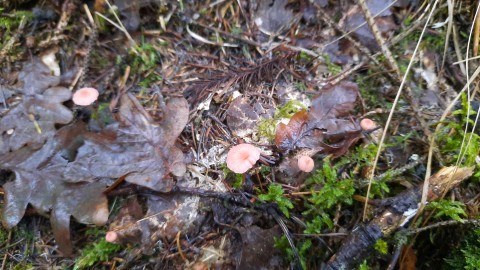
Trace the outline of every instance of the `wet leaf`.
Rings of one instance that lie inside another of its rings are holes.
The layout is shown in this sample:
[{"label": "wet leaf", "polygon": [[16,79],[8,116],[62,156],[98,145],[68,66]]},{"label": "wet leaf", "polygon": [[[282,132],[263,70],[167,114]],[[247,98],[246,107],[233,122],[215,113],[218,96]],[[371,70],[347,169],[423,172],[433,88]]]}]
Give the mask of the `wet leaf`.
[{"label": "wet leaf", "polygon": [[355,83],[347,82],[342,82],[334,86],[323,88],[319,96],[318,96],[312,100],[312,106],[310,112],[310,117],[321,119],[337,118],[342,117],[349,115],[351,111],[354,107],[355,102],[358,96],[358,88]]},{"label": "wet leaf", "polygon": [[133,214],[131,211],[123,215],[118,215],[109,227],[109,230],[117,233],[119,243],[132,243],[140,245],[144,254],[151,254],[154,250],[154,246],[163,239],[167,239],[172,240],[180,230],[186,234],[192,233],[199,228],[191,225],[194,222],[199,223],[203,216],[199,213],[199,198],[195,198],[190,196],[175,194],[166,194],[161,197],[155,196],[148,196],[147,203],[148,210],[143,218],[138,217],[138,214]]},{"label": "wet leaf", "polygon": [[68,161],[62,157],[61,152],[55,151],[59,146],[55,139],[51,139],[39,150],[35,152],[27,147],[0,157],[0,168],[10,170],[15,173],[15,180],[2,185],[5,191],[5,204],[2,210],[2,224],[7,228],[11,228],[17,224],[24,214],[28,203],[41,214],[51,213],[50,219],[55,237],[61,251],[68,256],[72,251],[69,232],[70,216],[74,216],[80,223],[93,223],[101,226],[106,223],[108,216],[107,198],[103,195],[104,184],[92,181],[91,175],[72,175],[74,182],[65,181],[63,173]]},{"label": "wet leaf", "polygon": [[0,154],[4,154],[10,151],[15,151],[26,145],[36,149],[40,148],[47,139],[54,136],[56,131],[55,124],[68,124],[73,118],[73,114],[69,109],[62,105],[63,102],[71,98],[71,92],[67,88],[56,86],[59,82],[59,77],[50,75],[50,70],[44,64],[37,60],[30,63],[26,64],[18,77],[19,81],[23,82],[23,86],[18,89],[19,94],[23,94],[21,102],[14,107],[4,116],[0,120]]},{"label": "wet leaf", "polygon": [[[72,251],[69,229],[70,216],[74,216],[81,223],[105,224],[108,218],[107,200],[103,192],[106,185],[98,180],[116,178],[127,175],[125,180],[160,191],[169,191],[174,183],[169,173],[179,176],[184,174],[186,169],[182,152],[175,146],[175,142],[188,120],[188,104],[184,98],[172,98],[167,102],[161,121],[155,123],[133,96],[126,95],[122,97],[117,122],[106,127],[106,129],[98,133],[93,133],[86,130],[86,124],[79,122],[62,128],[37,151],[27,146],[0,156],[0,169],[9,170],[15,172],[15,180],[4,185],[5,195],[5,205],[3,209],[2,222],[8,229],[15,226],[24,215],[28,203],[41,214],[49,214],[55,238],[61,251],[66,255],[70,255]],[[38,101],[46,97],[38,97]]]},{"label": "wet leaf", "polygon": [[162,122],[154,122],[148,114],[133,96],[125,95],[121,100],[119,115],[119,122],[108,126],[101,134],[91,135],[78,150],[77,159],[69,164],[65,174],[67,178],[71,175],[88,174],[99,178],[103,177],[116,178],[126,175],[126,181],[160,191],[169,192],[173,186],[173,179],[168,175],[171,173],[176,176],[182,176],[186,170],[183,153],[175,146],[175,142],[188,121],[188,104],[184,98],[171,98],[164,109]]},{"label": "wet leaf", "polygon": [[[198,224],[202,224],[207,216],[208,212],[204,211],[204,205],[213,203],[199,197],[180,193],[168,193],[170,194],[154,195],[147,195],[147,212],[142,217],[139,211],[124,210],[115,217],[109,228],[110,231],[115,231],[118,237],[116,242],[124,244],[130,243],[139,245],[145,254],[150,254],[159,241],[174,239],[179,231],[184,235],[194,235],[198,232],[199,228]],[[214,180],[204,174],[207,169],[189,165],[189,169],[185,176],[179,179],[176,186],[220,191]],[[130,205],[124,208],[132,208]]]},{"label": "wet leaf", "polygon": [[[122,22],[128,31],[137,31],[140,26],[141,22],[141,18],[140,9],[146,7],[156,4],[160,4],[164,2],[157,0],[151,0],[133,1],[119,0],[115,0],[114,2],[120,12],[122,16]],[[100,0],[96,2],[101,2]]]},{"label": "wet leaf", "polygon": [[274,247],[274,239],[282,237],[282,231],[278,226],[268,229],[264,229],[254,225],[240,229],[243,245],[243,252],[239,269],[274,269],[281,268],[280,262],[281,253]]},{"label": "wet leaf", "polygon": [[277,127],[275,139],[276,146],[283,149],[292,149],[296,143],[301,137],[304,131],[307,127],[306,125],[309,118],[309,114],[305,111],[301,111],[294,114],[287,125],[281,122]]},{"label": "wet leaf", "polygon": [[321,94],[312,101],[312,106],[309,112],[303,111],[297,113],[292,117],[287,125],[283,124],[279,124],[276,131],[275,144],[281,149],[288,151],[297,148],[311,149],[312,153],[321,152],[327,154],[331,154],[335,157],[342,156],[356,140],[361,137],[361,127],[351,119],[347,118],[354,106],[358,93],[358,89],[355,83],[347,82],[343,82],[335,86],[326,88],[322,90]]}]

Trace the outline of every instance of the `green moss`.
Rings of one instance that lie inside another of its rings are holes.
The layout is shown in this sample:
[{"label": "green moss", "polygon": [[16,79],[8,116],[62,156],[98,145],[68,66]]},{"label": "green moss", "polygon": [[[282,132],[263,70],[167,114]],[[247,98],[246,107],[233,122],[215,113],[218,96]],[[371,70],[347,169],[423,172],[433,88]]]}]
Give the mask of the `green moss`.
[{"label": "green moss", "polygon": [[302,104],[302,103],[296,100],[291,100],[286,103],[286,104],[282,106],[277,108],[275,112],[275,117],[273,118],[290,118],[296,113],[302,110],[308,109]]},{"label": "green moss", "polygon": [[368,270],[370,269],[367,263],[367,260],[364,260],[360,265],[358,269],[361,270]]},{"label": "green moss", "polygon": [[330,55],[326,54],[323,55],[325,63],[330,74],[330,76],[334,76],[337,75],[342,72],[342,67],[339,65],[335,64],[331,62]]},{"label": "green moss", "polygon": [[462,217],[467,217],[467,215],[465,211],[465,204],[459,201],[453,201],[444,199],[437,201],[431,202],[427,205],[427,209],[433,210],[435,213],[434,218],[448,217],[449,218],[460,222],[464,222],[463,221]]},{"label": "green moss", "polygon": [[378,240],[377,240],[374,246],[375,250],[381,254],[383,254],[384,255],[388,253],[388,246],[387,242],[381,239],[380,239]]},{"label": "green moss", "polygon": [[117,252],[121,249],[121,245],[113,244],[108,242],[103,238],[96,243],[90,244],[83,249],[80,256],[77,259],[74,266],[74,269],[82,269],[93,266],[97,262],[107,261],[113,253]]},{"label": "green moss", "polygon": [[[288,241],[287,237],[283,236],[280,238],[274,238],[275,243],[274,244],[275,248],[279,249],[280,250],[284,253],[289,261],[293,261],[294,257],[294,255],[290,245]],[[308,254],[312,246],[312,244],[311,240],[305,240],[307,241],[303,241],[297,245],[297,250],[303,269],[309,269],[307,268],[306,259],[308,258]]]},{"label": "green moss", "polygon": [[274,114],[274,117],[269,119],[260,119],[257,129],[258,135],[261,137],[267,138],[271,142],[275,137],[276,128],[278,124],[282,119],[286,118],[290,118],[296,113],[302,110],[304,110],[307,108],[302,103],[296,100],[290,100],[284,105],[277,108]]},{"label": "green moss", "polygon": [[[474,121],[470,118],[467,118],[468,103],[467,98],[464,94],[462,97],[462,107],[452,113],[460,119],[460,121],[457,119],[446,121],[442,130],[437,136],[437,144],[439,147],[441,152],[448,163],[454,163],[461,157],[463,157],[462,164],[466,166],[472,166],[476,165],[476,158],[480,150],[480,136],[474,132],[464,132],[467,121],[468,121],[470,128],[474,125]],[[470,109],[470,117],[475,117],[476,111]],[[467,142],[472,138],[468,145],[467,147]]]},{"label": "green moss", "polygon": [[[9,13],[9,16],[0,16],[0,28],[2,28],[6,30],[6,32],[4,32],[4,39],[6,41],[5,37],[9,37],[10,32],[17,28],[24,17],[27,22],[33,18],[33,15],[31,11],[27,11],[19,10],[20,11],[16,11]],[[0,8],[0,12],[2,12],[5,10],[2,8]]]},{"label": "green moss", "polygon": [[445,261],[447,265],[442,268],[445,269],[456,269],[475,270],[480,269],[480,229],[478,228],[468,232],[465,238],[462,242],[459,248],[452,249],[451,255],[446,258]]},{"label": "green moss", "polygon": [[261,200],[274,202],[277,203],[277,204],[279,208],[286,217],[289,217],[289,209],[293,209],[294,207],[292,202],[287,198],[283,196],[284,192],[284,191],[281,185],[275,184],[270,184],[268,188],[268,190],[266,194],[262,194],[258,196]]},{"label": "green moss", "polygon": [[20,264],[16,264],[13,268],[10,269],[15,270],[24,270],[35,269],[35,267],[30,263],[18,263]]},{"label": "green moss", "polygon": [[137,53],[131,52],[131,55],[134,57],[132,63],[132,69],[135,73],[140,74],[144,72],[149,71],[155,68],[159,62],[159,56],[155,47],[148,43],[142,43],[142,45],[135,48]]},{"label": "green moss", "polygon": [[[12,11],[14,12],[9,12],[8,16],[0,16],[0,33],[2,33],[0,41],[0,48],[4,48],[14,35],[16,30],[19,26],[23,18],[26,23],[32,19],[33,15],[31,11]],[[24,46],[13,46],[9,52],[10,54],[15,55],[19,55],[25,48]],[[3,13],[4,9],[0,7],[0,13]]]},{"label": "green moss", "polygon": [[269,119],[261,119],[258,124],[257,129],[258,136],[263,137],[268,139],[268,141],[272,141],[275,137],[277,122],[278,121],[273,118]]},{"label": "green moss", "polygon": [[[331,166],[328,158],[325,158],[323,165],[322,170],[318,170],[305,182],[312,187],[312,194],[308,201],[313,204],[312,207],[318,209],[322,209],[327,210],[338,203],[351,204],[352,202],[352,196],[355,190],[353,184],[353,180],[350,179],[338,180],[337,176],[337,172],[335,168]],[[320,187],[320,191],[316,189]]]}]

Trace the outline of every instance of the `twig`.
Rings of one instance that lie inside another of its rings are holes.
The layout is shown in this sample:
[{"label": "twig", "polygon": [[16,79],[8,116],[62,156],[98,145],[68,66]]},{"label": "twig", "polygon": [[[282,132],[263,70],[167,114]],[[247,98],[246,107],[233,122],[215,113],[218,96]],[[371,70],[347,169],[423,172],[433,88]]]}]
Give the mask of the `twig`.
[{"label": "twig", "polygon": [[63,2],[62,7],[62,12],[60,18],[54,31],[53,32],[53,37],[40,42],[38,46],[41,48],[44,48],[49,46],[53,44],[57,44],[60,40],[64,39],[66,36],[62,34],[68,24],[69,21],[71,17],[72,13],[75,9],[75,2],[67,0]]},{"label": "twig", "polygon": [[380,31],[374,20],[374,18],[371,13],[365,1],[366,0],[358,0],[358,4],[359,4],[364,14],[368,24],[373,34],[376,41],[381,48],[381,50],[386,58],[387,62],[389,65],[391,69],[393,69],[399,78],[401,77],[401,72],[391,52],[387,46],[385,45],[385,41],[381,35]]},{"label": "twig", "polygon": [[412,235],[417,234],[421,232],[437,228],[439,227],[457,225],[471,225],[480,226],[480,220],[470,219],[466,220],[460,220],[462,221],[452,220],[444,221],[433,224],[419,228],[414,229],[410,229],[405,233],[408,235]]},{"label": "twig", "polygon": [[446,62],[446,56],[449,44],[449,39],[452,31],[453,23],[453,0],[447,0],[448,14],[448,19],[447,30],[446,34],[444,50],[443,54],[441,67],[440,70],[443,71],[445,62]]}]

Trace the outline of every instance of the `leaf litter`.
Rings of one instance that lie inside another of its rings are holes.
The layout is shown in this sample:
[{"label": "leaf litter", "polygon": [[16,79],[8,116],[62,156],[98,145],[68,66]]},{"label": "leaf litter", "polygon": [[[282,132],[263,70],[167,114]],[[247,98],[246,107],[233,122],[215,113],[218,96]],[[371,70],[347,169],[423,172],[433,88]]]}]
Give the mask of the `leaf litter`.
[{"label": "leaf litter", "polygon": [[106,186],[112,183],[111,179],[119,178],[125,175],[125,181],[147,187],[153,190],[167,192],[171,190],[174,181],[169,174],[182,176],[186,170],[183,153],[175,145],[176,140],[188,120],[188,104],[184,98],[172,97],[165,105],[162,121],[154,122],[132,95],[127,94],[122,97],[117,117],[118,122],[109,125],[99,133],[88,132],[85,124],[79,121],[56,130],[54,123],[67,123],[72,120],[72,113],[59,102],[70,98],[70,91],[66,88],[52,86],[60,82],[55,78],[50,76],[42,63],[27,64],[18,77],[25,82],[21,92],[25,94],[24,101],[8,112],[2,119],[6,126],[16,118],[21,119],[34,108],[41,128],[49,135],[41,138],[47,142],[37,150],[32,143],[41,143],[32,121],[28,121],[30,135],[12,142],[8,141],[11,150],[0,157],[0,168],[15,172],[15,180],[2,185],[5,191],[5,204],[2,215],[2,224],[9,229],[18,224],[29,204],[40,214],[50,214],[50,220],[54,234],[60,249],[67,256],[72,254],[69,229],[71,216],[81,223],[103,225],[108,221],[107,197],[103,192]]},{"label": "leaf litter", "polygon": [[[49,218],[59,250],[65,255],[73,254],[70,232],[70,217],[84,224],[107,225],[116,236],[115,242],[140,248],[143,254],[160,257],[149,257],[156,267],[167,265],[204,268],[231,268],[260,266],[270,269],[286,268],[286,257],[298,267],[319,268],[318,262],[337,258],[334,254],[341,241],[333,238],[325,245],[323,233],[349,231],[357,225],[359,217],[354,205],[339,202],[335,210],[322,209],[309,204],[319,191],[332,190],[332,196],[343,196],[346,191],[336,188],[336,183],[360,180],[368,174],[372,138],[359,125],[360,119],[373,115],[376,123],[383,123],[381,99],[390,100],[396,82],[375,75],[387,72],[380,62],[369,63],[379,48],[361,10],[352,3],[335,4],[331,1],[218,1],[210,3],[147,1],[132,4],[119,0],[114,2],[124,25],[134,38],[143,37],[131,55],[125,55],[130,44],[118,29],[108,26],[95,29],[83,19],[82,9],[75,10],[50,1],[45,8],[53,7],[59,21],[52,38],[43,32],[26,37],[34,53],[45,50],[46,46],[34,47],[38,39],[47,39],[40,44],[59,45],[62,49],[51,54],[61,56],[55,72],[71,73],[78,66],[86,69],[77,86],[84,87],[86,81],[100,87],[100,100],[86,108],[72,107],[70,88],[37,59],[25,61],[14,86],[1,90],[0,101],[3,106],[0,121],[0,172],[13,172],[3,185],[4,199],[2,223],[9,228],[15,226],[30,208]],[[421,130],[415,121],[404,121],[410,110],[404,105],[390,138],[409,144],[386,148],[381,161],[383,168],[406,165],[410,156],[417,151],[409,140],[422,140],[410,131]],[[402,21],[418,3],[411,1],[374,0],[366,2],[384,39],[407,26]],[[410,83],[416,90],[421,103],[439,109],[444,105],[442,89],[449,87],[430,59],[431,65],[416,69],[416,75]],[[232,146],[248,142],[262,150],[261,158],[247,174],[234,174],[225,168],[225,155]],[[393,196],[390,192],[412,184],[413,180],[399,180],[400,184],[379,182],[375,196]],[[368,254],[354,261],[349,254],[360,246],[347,240],[340,249],[348,252],[334,263],[356,266]],[[313,158],[323,174],[299,172],[297,159],[302,156]],[[135,248],[119,266],[128,269],[140,256]],[[275,139],[263,137],[259,131],[259,123],[267,123]],[[51,30],[50,21],[35,21],[35,28]],[[98,124],[107,106],[112,110],[106,114],[114,120]],[[106,11],[105,1],[95,1],[95,10],[102,13]],[[296,206],[285,216],[281,215],[282,203]],[[80,38],[69,39],[61,33],[65,27]],[[336,159],[330,168],[321,162],[326,155]],[[439,55],[424,47],[424,55],[434,60]],[[271,183],[278,187],[276,194],[265,195]],[[271,250],[286,242],[282,256]],[[320,14],[329,14],[336,27],[325,27],[328,17]],[[69,25],[70,17],[81,18],[78,25]],[[402,64],[409,55],[402,52],[397,57]],[[343,31],[353,31],[350,36],[339,39]],[[271,198],[277,203],[263,202],[258,198]],[[239,48],[227,48],[225,44],[238,44]],[[108,208],[106,196],[115,200]],[[286,108],[288,117],[277,117]],[[11,75],[16,68],[4,67]],[[119,65],[105,72],[105,66]],[[407,203],[415,207],[416,199]],[[65,56],[64,51],[76,53]]]}]

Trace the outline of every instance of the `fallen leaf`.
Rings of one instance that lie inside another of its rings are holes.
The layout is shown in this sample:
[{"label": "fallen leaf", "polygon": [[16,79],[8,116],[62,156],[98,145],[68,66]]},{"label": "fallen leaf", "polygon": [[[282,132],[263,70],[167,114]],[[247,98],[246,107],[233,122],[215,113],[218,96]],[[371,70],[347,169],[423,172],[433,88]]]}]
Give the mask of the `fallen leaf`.
[{"label": "fallen leaf", "polygon": [[417,269],[416,265],[417,261],[417,257],[414,250],[411,245],[406,245],[402,250],[402,254],[401,258],[403,259],[399,262],[399,269],[402,270],[413,270]]},{"label": "fallen leaf", "polygon": [[[125,181],[158,191],[169,192],[173,186],[173,179],[168,175],[171,173],[176,176],[182,176],[186,170],[183,152],[175,146],[175,142],[188,121],[188,104],[184,98],[171,98],[167,103],[163,115],[163,119],[158,123],[152,120],[133,96],[125,95],[121,100],[121,104],[119,112],[119,122],[107,126],[104,131],[96,136],[91,135],[78,150],[77,159],[68,164],[65,175],[76,175],[81,173],[95,177],[119,178],[126,175]],[[112,137],[104,136],[111,133]]]},{"label": "fallen leaf", "polygon": [[22,98],[21,102],[7,112],[0,120],[0,154],[4,154],[8,152],[17,150],[28,144],[32,148],[37,149],[41,147],[47,139],[53,137],[56,131],[55,124],[66,124],[72,121],[73,115],[69,109],[61,104],[71,98],[71,92],[67,88],[56,86],[59,82],[61,78],[50,75],[50,69],[37,59],[32,62],[25,65],[18,76],[18,80],[23,82],[23,86],[18,89],[18,94],[22,94]]},{"label": "fallen leaf", "polygon": [[235,136],[244,137],[249,135],[253,133],[257,130],[258,122],[260,118],[268,119],[273,117],[274,110],[263,104],[257,101],[253,102],[253,106],[249,104],[248,99],[239,96],[233,100],[226,112],[227,116],[226,118],[228,126]]},{"label": "fallen leaf", "polygon": [[276,35],[283,31],[287,29],[293,21],[294,17],[293,12],[285,7],[288,3],[288,0],[266,0],[259,2],[259,6],[256,13],[254,21],[258,28],[263,32],[268,35]]},{"label": "fallen leaf", "polygon": [[283,123],[281,123],[277,126],[275,138],[275,142],[277,146],[282,149],[293,149],[298,141],[301,137],[307,127],[307,123],[309,116],[306,111],[301,111],[294,114],[287,125]]},{"label": "fallen leaf", "polygon": [[349,82],[341,82],[334,86],[326,87],[322,89],[320,95],[316,97],[312,100],[312,105],[310,111],[310,117],[318,119],[324,119],[344,117],[350,114],[351,111],[354,107],[355,102],[358,96],[358,87],[355,83]]},{"label": "fallen leaf", "polygon": [[324,89],[320,95],[312,100],[312,106],[309,112],[303,111],[294,114],[287,125],[282,123],[278,125],[276,132],[275,143],[281,149],[288,151],[297,148],[302,148],[309,149],[314,152],[322,152],[326,154],[331,154],[335,157],[342,156],[356,140],[361,137],[361,127],[351,119],[345,118],[353,108],[358,94],[358,89],[355,83],[343,82],[335,86]]},{"label": "fallen leaf", "polygon": [[50,139],[41,149],[35,152],[27,147],[18,150],[4,155],[0,159],[0,168],[13,171],[15,175],[15,180],[2,185],[5,192],[5,204],[2,210],[2,224],[7,228],[11,228],[17,224],[24,215],[28,203],[40,214],[46,214],[51,212],[50,219],[54,235],[60,250],[67,256],[71,255],[72,249],[69,230],[70,216],[74,216],[80,223],[93,223],[97,225],[102,225],[106,223],[108,216],[108,206],[106,197],[102,194],[105,184],[98,182],[93,182],[90,175],[73,175],[69,177],[75,181],[66,181],[63,174],[68,161],[62,157],[61,152],[56,151],[59,146],[55,139]]},{"label": "fallen leaf", "polygon": [[[49,214],[55,238],[63,254],[69,256],[72,252],[69,229],[71,215],[82,223],[105,224],[108,218],[107,200],[103,192],[106,185],[101,179],[112,182],[112,178],[125,176],[127,181],[159,191],[169,191],[174,183],[170,173],[181,177],[186,171],[183,154],[175,145],[176,140],[182,131],[188,120],[188,104],[184,98],[172,98],[167,102],[161,121],[155,122],[132,95],[123,95],[117,122],[106,127],[103,131],[96,133],[87,131],[85,123],[79,122],[59,129],[39,150],[26,146],[0,156],[0,169],[13,171],[16,179],[3,185],[5,192],[5,205],[3,209],[2,222],[5,227],[10,228],[16,225],[24,215],[28,203],[40,214]],[[48,96],[37,95],[35,102],[46,100]],[[50,111],[46,110],[42,115],[49,115]],[[52,87],[43,92],[48,94]]]}]

